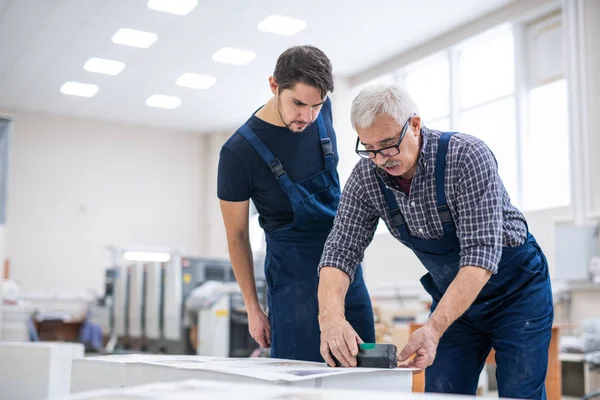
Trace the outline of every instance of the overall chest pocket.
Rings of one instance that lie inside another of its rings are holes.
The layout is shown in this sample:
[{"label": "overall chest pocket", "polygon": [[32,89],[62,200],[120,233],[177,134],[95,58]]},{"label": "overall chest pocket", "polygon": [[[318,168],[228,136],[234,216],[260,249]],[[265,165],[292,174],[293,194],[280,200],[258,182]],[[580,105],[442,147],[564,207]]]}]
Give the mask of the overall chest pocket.
[{"label": "overall chest pocket", "polygon": [[333,185],[329,184],[324,188],[317,191],[305,197],[301,200],[295,213],[297,214],[297,218],[301,218],[303,220],[313,222],[332,221],[335,216],[340,199],[339,191],[335,190]]}]

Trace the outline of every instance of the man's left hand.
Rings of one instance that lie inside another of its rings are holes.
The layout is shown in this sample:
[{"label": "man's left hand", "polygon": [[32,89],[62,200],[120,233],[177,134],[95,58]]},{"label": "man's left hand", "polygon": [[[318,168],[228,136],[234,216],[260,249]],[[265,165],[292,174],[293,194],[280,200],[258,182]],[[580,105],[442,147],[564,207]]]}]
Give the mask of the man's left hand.
[{"label": "man's left hand", "polygon": [[[432,364],[436,356],[436,352],[440,337],[439,333],[429,324],[426,324],[414,332],[410,337],[408,342],[401,352],[398,355],[398,367],[412,367],[424,370],[426,368]],[[406,363],[406,362],[412,355],[416,355],[413,359]]]}]

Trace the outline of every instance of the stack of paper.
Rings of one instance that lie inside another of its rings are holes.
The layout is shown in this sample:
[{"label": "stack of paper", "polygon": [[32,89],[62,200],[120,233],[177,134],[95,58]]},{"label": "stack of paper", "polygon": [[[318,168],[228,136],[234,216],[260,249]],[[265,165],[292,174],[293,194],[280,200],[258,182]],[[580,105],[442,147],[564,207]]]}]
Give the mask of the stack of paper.
[{"label": "stack of paper", "polygon": [[227,359],[211,360],[193,359],[184,361],[178,360],[165,360],[151,363],[165,366],[163,373],[163,379],[169,381],[189,379],[205,379],[244,383],[257,383],[309,387],[359,389],[378,390],[387,390],[399,392],[410,392],[412,388],[412,370],[406,369],[348,368],[331,368],[321,363],[261,358],[234,359]]},{"label": "stack of paper", "polygon": [[110,399],[131,400],[225,400],[249,398],[255,400],[363,400],[367,398],[371,400],[404,400],[408,399],[435,400],[448,399],[449,396],[417,393],[403,393],[379,391],[375,392],[361,390],[300,388],[255,384],[245,384],[239,383],[235,384],[211,381],[189,380],[179,382],[151,384],[128,388],[92,391],[73,395],[57,400],[106,400]]},{"label": "stack of paper", "polygon": [[84,345],[76,343],[39,342],[32,343],[5,342],[0,342],[0,399],[26,399],[30,400],[45,399],[68,395],[70,391],[71,368],[73,359],[84,357]]},{"label": "stack of paper", "polygon": [[[28,323],[30,323],[32,310],[29,304],[25,302],[20,302],[20,304],[4,304],[2,307],[2,323],[0,326],[0,340],[8,342],[30,342],[30,337]],[[0,280],[0,287],[2,284]]]},{"label": "stack of paper", "polygon": [[109,356],[89,358],[75,361],[73,366],[72,393],[85,390],[114,387],[127,387],[157,382],[168,382],[195,379],[241,383],[257,383],[273,385],[331,388],[377,390],[400,392],[410,392],[412,388],[412,369],[401,368],[393,369],[353,368],[330,368],[326,364],[309,362],[262,358],[227,358],[192,356],[129,355],[125,356]]},{"label": "stack of paper", "polygon": [[153,366],[150,362],[178,360],[193,356],[152,355],[148,354],[128,354],[126,355],[118,355],[87,357],[80,359],[73,360],[71,379],[71,393],[81,392],[87,390],[129,386],[157,382],[163,382],[163,368]]}]

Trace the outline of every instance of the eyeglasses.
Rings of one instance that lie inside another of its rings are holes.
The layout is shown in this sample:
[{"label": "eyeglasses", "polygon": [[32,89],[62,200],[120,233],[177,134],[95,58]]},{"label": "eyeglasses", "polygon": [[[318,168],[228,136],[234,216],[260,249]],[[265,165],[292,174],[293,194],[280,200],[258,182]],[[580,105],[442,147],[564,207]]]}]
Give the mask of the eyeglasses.
[{"label": "eyeglasses", "polygon": [[403,127],[399,138],[396,144],[391,146],[386,147],[376,150],[370,150],[358,149],[361,139],[357,138],[355,151],[360,157],[372,159],[376,158],[378,153],[385,157],[392,157],[400,153],[400,145],[407,131],[409,122],[417,114],[412,114],[406,121]]}]

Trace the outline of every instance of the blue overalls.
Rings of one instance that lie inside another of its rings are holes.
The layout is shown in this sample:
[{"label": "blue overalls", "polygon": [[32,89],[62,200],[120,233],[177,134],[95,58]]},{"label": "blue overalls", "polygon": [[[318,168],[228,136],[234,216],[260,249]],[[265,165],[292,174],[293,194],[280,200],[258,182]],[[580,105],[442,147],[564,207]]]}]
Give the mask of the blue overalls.
[{"label": "blue overalls", "polygon": [[[541,249],[532,235],[528,233],[525,244],[517,247],[504,247],[497,274],[493,275],[465,314],[453,323],[440,340],[434,362],[425,372],[425,392],[435,392],[472,395],[476,393],[479,376],[492,345],[496,352],[497,374],[499,396],[509,398],[546,399],[545,380],[553,319],[553,303],[547,261]],[[444,230],[443,238],[433,240],[425,240],[410,235],[393,193],[382,181],[378,179],[391,215],[401,238],[401,242],[413,250],[428,271],[421,279],[422,286],[432,297],[432,313],[459,270],[460,246],[454,222],[448,208],[444,188],[447,150],[452,133],[446,132],[440,137],[436,159],[435,176],[437,207]]]},{"label": "blue overalls", "polygon": [[[318,321],[318,267],[326,239],[332,227],[341,194],[339,179],[335,164],[332,143],[328,136],[323,117],[319,115],[317,122],[325,166],[324,170],[300,182],[292,182],[281,163],[247,125],[237,130],[254,148],[269,166],[289,199],[294,213],[294,222],[266,234],[267,251],[265,263],[265,273],[268,289],[269,318],[271,330],[271,357],[289,359],[323,362],[320,352],[320,329]],[[374,321],[371,301],[362,276],[362,268],[358,266],[354,282],[350,285],[345,301],[346,318],[364,342],[375,342]]]}]

